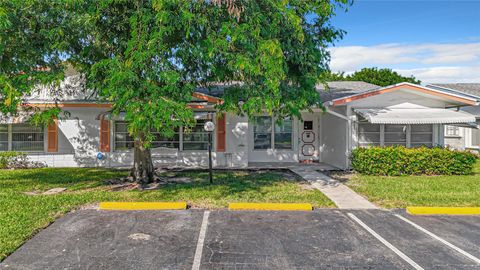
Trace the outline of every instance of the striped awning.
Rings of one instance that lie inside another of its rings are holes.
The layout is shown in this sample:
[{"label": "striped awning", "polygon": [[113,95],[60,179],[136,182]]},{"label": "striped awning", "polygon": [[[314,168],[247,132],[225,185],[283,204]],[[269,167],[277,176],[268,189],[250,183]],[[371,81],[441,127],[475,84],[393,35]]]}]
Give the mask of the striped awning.
[{"label": "striped awning", "polygon": [[378,124],[447,124],[470,123],[475,123],[476,119],[474,115],[465,112],[439,108],[411,108],[407,109],[393,108],[372,108],[368,109],[354,109],[355,112],[367,120],[368,122]]}]

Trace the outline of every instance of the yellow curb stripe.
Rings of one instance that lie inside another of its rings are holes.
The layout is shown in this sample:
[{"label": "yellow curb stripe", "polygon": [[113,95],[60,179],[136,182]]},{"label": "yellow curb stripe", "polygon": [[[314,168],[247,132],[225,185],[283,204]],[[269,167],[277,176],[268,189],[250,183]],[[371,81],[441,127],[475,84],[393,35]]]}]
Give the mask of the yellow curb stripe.
[{"label": "yellow curb stripe", "polygon": [[229,203],[229,210],[249,210],[272,211],[313,211],[313,206],[308,203]]},{"label": "yellow curb stripe", "polygon": [[101,202],[99,206],[100,210],[181,210],[187,208],[187,202]]},{"label": "yellow curb stripe", "polygon": [[415,215],[480,215],[480,207],[407,207],[406,210],[408,214]]}]

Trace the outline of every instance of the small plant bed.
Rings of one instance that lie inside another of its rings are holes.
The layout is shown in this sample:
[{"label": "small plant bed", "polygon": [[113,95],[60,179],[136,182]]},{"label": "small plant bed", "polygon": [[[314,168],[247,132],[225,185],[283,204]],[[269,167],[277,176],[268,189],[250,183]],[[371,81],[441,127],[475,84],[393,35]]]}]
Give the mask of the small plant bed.
[{"label": "small plant bed", "polygon": [[435,206],[439,207],[443,206],[458,207],[480,207],[480,163],[476,162],[472,174],[468,175],[436,176],[374,176],[358,174],[333,174],[332,177],[343,179],[349,187],[368,198],[372,202],[386,208],[404,208],[408,206]]},{"label": "small plant bed", "polygon": [[[86,168],[42,168],[40,169],[0,170],[0,261],[17,248],[37,231],[47,226],[57,218],[66,213],[83,205],[93,204],[102,201],[186,201],[194,208],[226,208],[229,202],[285,202],[310,203],[316,207],[334,207],[333,203],[326,198],[320,191],[309,189],[307,185],[296,178],[294,174],[284,171],[231,171],[223,170],[214,172],[214,184],[209,184],[207,171],[168,171],[159,173],[160,181],[149,189],[140,190],[136,183],[118,183],[113,180],[123,178],[129,175],[127,171]],[[61,192],[46,192],[52,190],[61,190]]]}]

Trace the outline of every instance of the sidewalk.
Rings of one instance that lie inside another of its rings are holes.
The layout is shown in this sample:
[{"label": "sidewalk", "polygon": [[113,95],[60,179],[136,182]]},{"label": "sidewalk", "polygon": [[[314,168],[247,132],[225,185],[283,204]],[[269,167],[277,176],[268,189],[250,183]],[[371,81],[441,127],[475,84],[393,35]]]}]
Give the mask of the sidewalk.
[{"label": "sidewalk", "polygon": [[319,190],[326,195],[329,199],[333,201],[338,208],[343,209],[377,209],[379,208],[346,186],[333,179],[326,175],[317,171],[315,167],[299,166],[291,167],[290,170],[300,176],[305,180],[309,182],[312,186]]}]

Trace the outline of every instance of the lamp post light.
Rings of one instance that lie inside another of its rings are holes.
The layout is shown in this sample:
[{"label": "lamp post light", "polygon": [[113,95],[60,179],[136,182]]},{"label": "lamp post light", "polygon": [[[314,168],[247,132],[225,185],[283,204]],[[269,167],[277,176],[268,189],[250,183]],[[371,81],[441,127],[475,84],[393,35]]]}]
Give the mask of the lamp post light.
[{"label": "lamp post light", "polygon": [[209,121],[204,124],[204,130],[208,132],[208,143],[209,161],[209,180],[211,184],[213,183],[212,164],[212,134],[215,129],[215,124],[211,121]]}]

